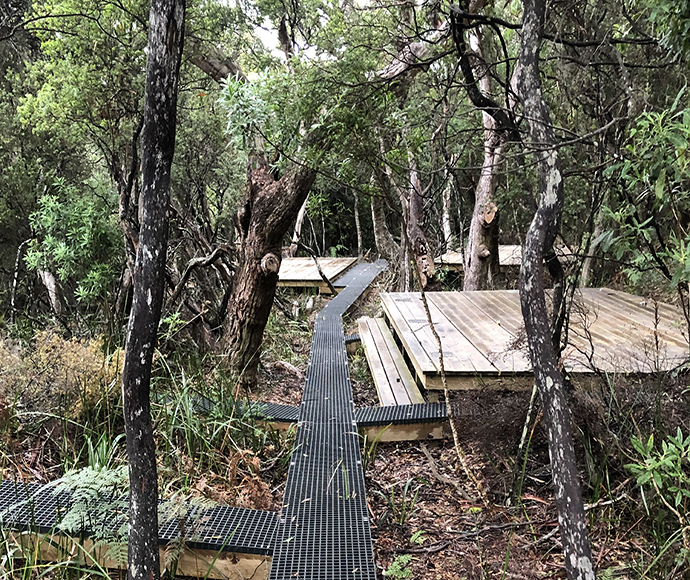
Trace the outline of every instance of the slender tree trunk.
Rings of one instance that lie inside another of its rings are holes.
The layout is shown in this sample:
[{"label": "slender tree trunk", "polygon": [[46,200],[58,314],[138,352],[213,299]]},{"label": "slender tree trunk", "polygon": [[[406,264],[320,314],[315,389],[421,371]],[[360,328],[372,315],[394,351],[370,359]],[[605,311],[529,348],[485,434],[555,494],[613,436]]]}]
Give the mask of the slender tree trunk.
[{"label": "slender tree trunk", "polygon": [[393,238],[387,225],[386,220],[385,203],[381,195],[373,195],[371,199],[371,208],[373,229],[376,247],[379,256],[387,260],[391,265],[396,263],[400,257],[400,248]]},{"label": "slender tree trunk", "polygon": [[537,149],[540,195],[540,203],[526,237],[520,279],[520,298],[535,379],[542,401],[547,429],[555,495],[567,575],[570,580],[594,580],[595,576],[571,431],[571,420],[562,377],[551,338],[549,319],[544,292],[543,269],[543,255],[551,250],[560,226],[564,195],[555,135],[551,123],[550,114],[542,96],[538,61],[545,14],[545,0],[525,0],[520,53],[519,58],[521,70],[518,85],[525,116],[529,125],[531,142]]},{"label": "slender tree trunk", "polygon": [[38,272],[40,278],[48,293],[50,303],[53,311],[56,316],[59,317],[63,314],[64,309],[58,281],[54,274],[48,270],[39,269]]},{"label": "slender tree trunk", "polygon": [[14,323],[16,311],[16,291],[18,283],[19,275],[20,261],[22,250],[26,244],[27,244],[32,240],[28,239],[20,243],[17,250],[14,270],[11,290],[10,311],[10,324]]},{"label": "slender tree trunk", "polygon": [[[484,290],[493,288],[493,283],[499,271],[498,241],[499,235],[499,212],[494,200],[498,169],[503,157],[504,143],[497,129],[497,122],[488,112],[482,111],[485,138],[484,143],[484,157],[479,180],[475,193],[475,203],[471,221],[468,242],[465,255],[463,290]],[[482,95],[486,96],[491,94],[490,78],[482,60],[481,37],[471,32],[470,43],[483,63],[477,67],[478,85]]]},{"label": "slender tree trunk", "polygon": [[301,231],[308,203],[308,195],[302,205],[297,215],[294,228],[293,235],[287,254],[288,257],[294,257],[297,251],[297,250],[301,235]]},{"label": "slender tree trunk", "polygon": [[304,165],[297,166],[277,180],[272,175],[267,162],[260,154],[251,160],[248,192],[238,213],[237,220],[242,243],[239,264],[236,271],[229,303],[230,307],[225,327],[225,340],[231,364],[240,374],[244,385],[251,386],[255,383],[263,332],[273,303],[281,260],[281,241],[307,197],[316,176],[316,170]]},{"label": "slender tree trunk", "polygon": [[495,121],[488,113],[483,113],[485,133],[484,158],[480,176],[475,192],[475,202],[465,255],[463,291],[493,289],[493,283],[499,270],[498,250],[499,234],[499,215],[498,208],[493,199],[496,182],[496,173],[502,157],[504,147],[498,134],[495,130]]},{"label": "slender tree trunk", "polygon": [[182,48],[185,13],[185,0],[151,0],[144,121],[142,137],[142,169],[141,218],[133,277],[133,302],[129,321],[122,383],[125,426],[129,464],[130,499],[128,558],[128,577],[132,580],[151,580],[160,577],[157,506],[158,497],[156,459],[149,396],[151,369],[163,299],[168,230],[170,170],[174,151],[177,95]]},{"label": "slender tree trunk", "polygon": [[358,257],[362,258],[363,252],[362,233],[360,221],[359,210],[359,198],[357,192],[353,190],[354,198],[354,217],[356,230],[357,240],[357,247]]},{"label": "slender tree trunk", "polygon": [[452,251],[455,245],[454,236],[453,236],[451,215],[453,184],[453,177],[449,169],[446,172],[446,177],[447,181],[442,193],[442,229],[444,241],[444,246],[447,251]]},{"label": "slender tree trunk", "polygon": [[425,233],[422,227],[423,219],[423,194],[416,162],[409,152],[410,164],[410,183],[408,200],[401,200],[404,206],[407,201],[406,231],[413,259],[414,259],[422,288],[429,290],[436,290],[435,269],[433,257],[430,251]]}]

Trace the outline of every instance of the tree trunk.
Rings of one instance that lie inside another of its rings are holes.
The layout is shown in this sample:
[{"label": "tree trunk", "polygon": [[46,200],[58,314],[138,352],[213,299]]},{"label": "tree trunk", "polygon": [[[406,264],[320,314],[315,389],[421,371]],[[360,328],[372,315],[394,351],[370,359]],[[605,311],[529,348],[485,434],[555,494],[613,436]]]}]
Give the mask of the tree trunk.
[{"label": "tree trunk", "polygon": [[38,272],[40,278],[48,293],[51,308],[56,316],[58,317],[62,316],[64,309],[58,281],[54,274],[48,270],[39,269]]},{"label": "tree trunk", "polygon": [[170,170],[174,151],[177,95],[184,29],[185,0],[152,0],[149,18],[150,22],[144,119],[142,138],[142,169],[141,218],[133,277],[133,302],[129,321],[122,383],[125,426],[129,464],[130,502],[129,518],[128,577],[132,580],[151,580],[160,577],[157,506],[157,471],[149,393],[152,360],[163,301],[168,230]]},{"label": "tree trunk", "polygon": [[442,228],[445,251],[453,251],[455,244],[452,228],[451,214],[453,185],[453,177],[450,170],[446,170],[446,175],[447,181],[442,193]]},{"label": "tree trunk", "polygon": [[399,260],[400,248],[393,238],[387,225],[386,220],[385,203],[381,195],[373,195],[371,199],[371,206],[373,230],[377,250],[379,257],[384,258],[390,265],[394,264]]},{"label": "tree trunk", "polygon": [[361,228],[359,212],[359,198],[357,192],[353,190],[354,198],[354,217],[356,230],[357,240],[357,253],[359,258],[361,258],[363,254],[362,232]]},{"label": "tree trunk", "polygon": [[545,13],[545,0],[525,0],[519,61],[521,70],[518,83],[519,92],[530,131],[530,138],[537,151],[540,194],[540,202],[526,237],[520,279],[520,298],[535,379],[542,401],[547,429],[555,495],[567,575],[570,580],[595,580],[593,565],[571,431],[571,421],[562,377],[551,338],[549,320],[544,291],[543,270],[543,255],[551,250],[560,225],[564,194],[555,137],[548,110],[542,95],[538,60]]},{"label": "tree trunk", "polygon": [[406,230],[412,256],[415,262],[417,272],[420,278],[421,288],[431,291],[436,290],[435,266],[433,256],[430,251],[425,233],[422,228],[423,218],[423,195],[416,163],[410,152],[410,183],[408,200],[401,200],[404,206],[407,201]]},{"label": "tree trunk", "polygon": [[297,251],[297,250],[301,235],[301,231],[307,207],[308,201],[308,195],[299,210],[295,223],[292,240],[287,252],[287,257],[294,257]]},{"label": "tree trunk", "polygon": [[[475,194],[475,202],[465,255],[463,291],[493,289],[494,280],[499,272],[498,240],[499,236],[499,212],[493,198],[496,185],[498,168],[502,159],[504,148],[503,140],[497,129],[497,122],[487,111],[482,111],[483,124],[485,134],[483,163]],[[479,89],[484,97],[491,94],[490,78],[482,59],[481,37],[471,32],[470,39],[472,47],[480,58],[480,63],[477,67]]]},{"label": "tree trunk", "polygon": [[504,147],[500,137],[495,130],[495,121],[488,113],[483,113],[485,133],[484,158],[480,176],[475,192],[475,202],[465,254],[463,291],[492,289],[494,280],[499,271],[498,245],[499,239],[499,211],[493,199],[495,189],[497,168],[501,160]]},{"label": "tree trunk", "polygon": [[225,340],[231,364],[241,377],[243,383],[251,387],[255,382],[263,333],[273,303],[281,260],[281,241],[307,197],[316,176],[316,170],[304,165],[298,165],[276,181],[264,157],[256,155],[250,163],[248,192],[237,215],[238,229],[241,239],[241,252],[229,302],[230,306],[225,328]]}]

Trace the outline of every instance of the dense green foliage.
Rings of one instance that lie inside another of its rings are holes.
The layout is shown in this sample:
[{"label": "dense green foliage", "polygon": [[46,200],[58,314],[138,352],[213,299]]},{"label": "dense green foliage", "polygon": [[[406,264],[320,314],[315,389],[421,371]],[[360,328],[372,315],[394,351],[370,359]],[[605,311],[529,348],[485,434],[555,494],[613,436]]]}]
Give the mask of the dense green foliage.
[{"label": "dense green foliage", "polygon": [[[156,371],[158,444],[166,451],[162,478],[170,490],[186,489],[206,471],[232,484],[240,477],[220,474],[229,458],[241,465],[242,477],[255,482],[261,461],[274,461],[282,469],[286,440],[233,414],[235,383],[203,355],[221,358],[230,285],[240,257],[237,215],[256,153],[264,155],[276,180],[303,163],[318,171],[307,202],[301,242],[319,255],[379,254],[372,212],[380,201],[395,252],[405,249],[404,217],[413,175],[418,176],[423,200],[422,224],[432,255],[465,248],[484,154],[483,114],[470,101],[449,26],[451,3],[304,2],[195,0],[190,2],[180,89],[176,148],[172,177],[166,297]],[[89,340],[89,363],[102,343],[108,361],[122,344],[129,297],[129,275],[139,222],[140,159],[138,149],[145,80],[148,2],[141,0],[13,0],[0,7],[0,338],[20,341],[0,350],[6,361],[0,384],[0,420],[9,391],[28,409],[40,404],[39,389],[58,376],[43,346],[65,339],[78,354],[81,340]],[[568,283],[578,285],[586,270],[588,285],[610,285],[679,302],[690,316],[690,100],[685,89],[690,38],[689,2],[567,2],[550,4],[541,56],[542,83],[558,138],[566,194],[560,239],[577,257],[565,267]],[[512,82],[520,41],[521,2],[486,2],[479,20],[468,19],[464,33],[473,52],[481,39],[482,56],[472,55],[474,75],[491,79],[490,98],[511,111],[520,139],[506,145],[505,158],[494,168],[501,244],[521,244],[534,213],[538,192],[534,153],[540,144],[530,143]],[[688,444],[680,435],[657,450],[645,432],[632,443],[632,470],[648,499],[682,514],[659,525],[659,564],[665,548],[682,536],[687,498],[685,463]],[[121,412],[113,402],[114,382],[107,380],[98,406],[85,396],[74,458],[63,470],[97,464],[97,432],[114,436]],[[391,492],[390,518],[402,526],[417,497],[404,486],[401,507]],[[267,354],[296,365],[302,358],[271,336]],[[90,385],[70,379],[60,409],[75,403]],[[199,395],[220,398],[219,411],[200,418],[195,407]],[[41,273],[53,274],[64,310],[56,313]],[[45,382],[27,370],[32,357],[45,365]],[[514,286],[516,274],[506,270],[498,285]],[[277,335],[286,325],[270,318],[268,332]],[[601,493],[601,478],[591,477],[594,495]],[[215,80],[208,70],[231,63]],[[218,389],[203,377],[218,372]],[[0,434],[9,433],[17,417],[11,416]],[[400,561],[395,573],[404,577],[407,561]],[[46,327],[63,336],[35,334]],[[670,474],[671,457],[683,465]],[[664,432],[663,420],[649,428]],[[387,78],[394,64],[401,71]]]}]

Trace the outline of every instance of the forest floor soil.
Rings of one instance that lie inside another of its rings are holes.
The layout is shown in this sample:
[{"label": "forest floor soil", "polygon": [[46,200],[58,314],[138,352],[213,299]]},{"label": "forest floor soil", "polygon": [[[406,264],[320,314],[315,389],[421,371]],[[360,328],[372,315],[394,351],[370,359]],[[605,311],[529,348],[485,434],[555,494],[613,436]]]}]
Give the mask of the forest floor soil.
[{"label": "forest floor soil", "polygon": [[[551,485],[551,473],[544,424],[538,405],[527,428],[527,455],[517,456],[531,392],[466,391],[451,393],[459,446],[451,439],[389,443],[363,440],[362,449],[376,563],[380,579],[457,580],[566,578]],[[627,464],[637,459],[630,443],[631,437],[655,433],[659,440],[678,429],[690,434],[690,399],[686,374],[679,372],[653,378],[609,377],[593,390],[570,392],[576,446],[585,497],[594,559],[600,578],[683,578],[687,571],[678,534],[673,538],[674,521],[649,492],[643,499]],[[201,469],[182,447],[169,454],[167,465],[161,459],[160,476],[169,479],[165,489],[186,486],[186,493],[241,507],[275,510],[281,505],[291,441],[289,437],[267,439],[262,452],[239,448],[224,450],[212,467]],[[262,363],[258,388],[250,397],[290,405],[300,404],[315,314],[326,302],[322,299],[300,323],[293,325],[280,314],[274,323]],[[33,431],[22,423],[2,431],[2,475],[47,483],[61,475],[66,462],[59,447],[75,433],[70,422],[54,420]],[[376,405],[378,399],[361,350],[349,357],[354,400],[357,407]],[[357,317],[381,315],[375,291],[345,319],[346,333],[356,332]],[[487,492],[488,504],[482,503],[478,488],[467,475],[457,456],[461,451],[468,469]],[[173,462],[179,471],[171,475]],[[84,445],[82,434],[75,438]]]}]

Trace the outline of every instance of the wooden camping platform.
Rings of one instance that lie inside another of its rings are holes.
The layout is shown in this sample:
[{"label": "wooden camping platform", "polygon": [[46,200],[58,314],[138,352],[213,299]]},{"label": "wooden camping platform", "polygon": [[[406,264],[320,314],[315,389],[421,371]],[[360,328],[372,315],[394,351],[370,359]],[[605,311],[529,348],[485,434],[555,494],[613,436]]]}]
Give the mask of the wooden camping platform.
[{"label": "wooden camping platform", "polygon": [[[506,267],[520,267],[522,259],[522,247],[519,245],[499,245],[499,265]],[[445,267],[452,271],[462,271],[464,262],[463,256],[462,252],[452,251],[448,251],[435,261],[437,267]],[[567,247],[556,247],[556,252],[559,258],[569,261],[573,259],[574,255]]]},{"label": "wooden camping platform", "polygon": [[[314,262],[313,258],[300,258],[283,258],[279,272],[278,286],[305,288],[318,288],[321,293],[329,293],[330,289],[320,275]],[[321,268],[326,277],[333,283],[355,264],[358,259],[353,257],[337,258],[319,257],[318,261]]]},{"label": "wooden camping platform", "polygon": [[[581,289],[571,312],[569,345],[563,355],[565,367],[574,377],[592,378],[594,368],[609,373],[651,373],[657,369],[668,370],[688,359],[689,347],[680,325],[684,318],[679,309],[667,304],[659,304],[656,316],[654,305],[639,297],[609,289]],[[456,389],[531,387],[533,381],[530,362],[524,339],[524,329],[518,291],[444,292],[426,294],[434,325],[441,339],[444,363],[449,388]],[[385,314],[408,357],[419,382],[428,389],[442,389],[436,340],[431,331],[419,293],[388,293],[381,295]]]}]

